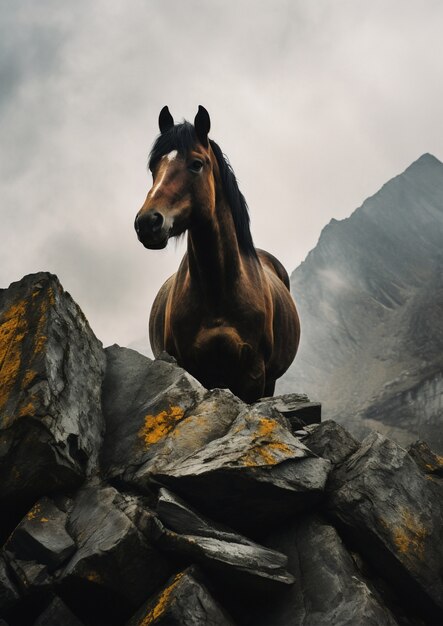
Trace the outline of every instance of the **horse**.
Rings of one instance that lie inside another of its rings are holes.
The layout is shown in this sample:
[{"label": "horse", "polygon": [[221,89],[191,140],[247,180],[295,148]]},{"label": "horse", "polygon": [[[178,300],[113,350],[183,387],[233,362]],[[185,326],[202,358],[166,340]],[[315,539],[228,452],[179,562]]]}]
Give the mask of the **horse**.
[{"label": "horse", "polygon": [[155,250],[165,248],[170,238],[187,234],[187,250],[176,273],[163,284],[153,303],[149,323],[150,342],[155,358],[165,351],[207,388],[227,388],[246,403],[252,403],[264,396],[273,396],[276,381],[288,368],[296,355],[300,336],[300,323],[295,304],[290,293],[289,277],[283,266],[272,254],[254,247],[246,201],[238,186],[233,169],[217,144],[208,137],[211,123],[207,110],[200,105],[193,125],[188,121],[176,125],[166,105],[159,114],[159,132],[149,156],[149,168],[152,173],[153,185],[135,219],[135,229],[139,240],[146,248]]}]

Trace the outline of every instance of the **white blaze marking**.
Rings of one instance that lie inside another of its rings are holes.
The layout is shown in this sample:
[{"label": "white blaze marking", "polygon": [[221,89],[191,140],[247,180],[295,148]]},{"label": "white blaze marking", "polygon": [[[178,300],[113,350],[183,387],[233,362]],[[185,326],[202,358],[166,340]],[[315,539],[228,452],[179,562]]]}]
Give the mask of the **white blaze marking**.
[{"label": "white blaze marking", "polygon": [[[153,198],[155,194],[156,194],[163,182],[168,169],[166,165],[160,179],[152,189],[151,192],[151,198]],[[176,158],[178,153],[177,150],[173,150],[168,154],[162,157],[162,160],[166,158],[170,164]]]}]

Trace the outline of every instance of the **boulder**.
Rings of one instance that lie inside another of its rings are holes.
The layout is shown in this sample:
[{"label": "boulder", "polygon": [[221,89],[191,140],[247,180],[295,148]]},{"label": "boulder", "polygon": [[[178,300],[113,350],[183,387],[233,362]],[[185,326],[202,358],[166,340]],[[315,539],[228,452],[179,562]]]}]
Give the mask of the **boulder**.
[{"label": "boulder", "polygon": [[4,520],[4,525],[16,522],[39,497],[59,489],[68,489],[79,484],[97,469],[98,454],[103,435],[104,423],[101,410],[101,389],[105,360],[101,344],[96,338],[79,308],[63,289],[55,276],[46,272],[27,276],[0,293],[0,500],[9,513],[16,511],[11,520]]},{"label": "boulder", "polygon": [[193,567],[185,570],[171,578],[161,592],[145,603],[125,626],[200,626],[204,625],[211,626],[234,626],[232,620],[213,598],[204,584],[199,581],[200,576],[197,568]]},{"label": "boulder", "polygon": [[51,587],[54,581],[54,572],[63,565],[76,550],[76,545],[73,539],[66,530],[67,514],[58,508],[53,501],[45,497],[38,501],[13,532],[6,543],[4,549],[4,553],[14,574],[20,585],[20,590],[24,596],[40,594],[44,595]]},{"label": "boulder", "polygon": [[405,449],[377,433],[372,433],[363,442],[360,448],[344,462],[331,478],[328,505],[330,514],[348,538],[356,544],[369,563],[396,588],[402,599],[412,610],[427,615],[428,620],[443,621],[443,586],[441,576],[443,560],[443,492],[440,485],[426,477]]},{"label": "boulder", "polygon": [[247,586],[258,591],[270,591],[276,586],[292,584],[295,579],[286,571],[287,557],[280,553],[260,545],[210,520],[199,514],[170,492],[162,488],[159,499],[158,514],[163,523],[159,527],[158,545],[163,549],[175,555],[181,555],[189,561],[197,563],[209,571],[219,575],[224,582],[239,589]]},{"label": "boulder", "polygon": [[329,420],[317,425],[312,425],[305,428],[306,434],[303,439],[303,443],[308,446],[311,451],[323,458],[328,459],[335,465],[339,465],[349,456],[357,450],[360,444],[352,435],[339,424],[333,421]]},{"label": "boulder", "polygon": [[269,544],[289,556],[289,568],[296,578],[297,583],[288,589],[279,597],[277,602],[268,602],[261,616],[256,617],[255,624],[265,626],[365,626],[396,626],[397,621],[367,582],[362,576],[333,526],[317,516],[308,516],[275,533]]},{"label": "boulder", "polygon": [[269,406],[245,407],[233,422],[226,435],[212,441],[202,449],[182,460],[170,464],[160,471],[154,474],[154,478],[163,485],[172,489],[198,508],[216,519],[236,527],[254,532],[262,526],[314,505],[322,497],[331,462],[317,457],[290,432],[278,411]]},{"label": "boulder", "polygon": [[103,391],[103,405],[107,428],[102,457],[104,470],[108,478],[116,478],[142,489],[149,486],[150,476],[154,469],[181,458],[197,450],[211,440],[224,434],[239,410],[240,401],[229,392],[217,390],[209,393],[193,378],[177,365],[161,360],[151,360],[130,349],[113,346],[106,349],[107,367]]},{"label": "boulder", "polygon": [[70,605],[75,606],[85,597],[94,607],[94,612],[122,619],[133,611],[171,575],[172,570],[168,561],[149,541],[150,524],[155,516],[149,509],[140,507],[136,497],[122,496],[114,487],[97,485],[86,485],[78,494],[73,504],[67,524],[67,530],[75,539],[78,549],[60,573],[58,577],[62,598],[68,600]]},{"label": "boulder", "polygon": [[12,560],[27,561],[35,561],[48,567],[51,572],[57,569],[76,551],[75,542],[66,530],[67,513],[58,508],[53,501],[45,497],[37,502],[13,532],[5,545],[5,549]]}]

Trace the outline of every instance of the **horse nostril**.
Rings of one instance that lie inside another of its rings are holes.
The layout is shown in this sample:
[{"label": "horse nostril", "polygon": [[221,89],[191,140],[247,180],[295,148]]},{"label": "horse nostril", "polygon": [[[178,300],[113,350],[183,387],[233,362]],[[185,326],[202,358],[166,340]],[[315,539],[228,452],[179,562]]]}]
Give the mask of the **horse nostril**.
[{"label": "horse nostril", "polygon": [[152,232],[157,232],[162,228],[164,220],[163,215],[157,212],[155,212],[150,215],[150,219]]}]

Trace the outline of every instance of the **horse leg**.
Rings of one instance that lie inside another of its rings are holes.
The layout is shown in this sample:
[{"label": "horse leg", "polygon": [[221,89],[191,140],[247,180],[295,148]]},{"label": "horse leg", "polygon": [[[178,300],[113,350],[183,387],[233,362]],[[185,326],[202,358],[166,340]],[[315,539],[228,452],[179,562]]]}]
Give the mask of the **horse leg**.
[{"label": "horse leg", "polygon": [[267,381],[264,388],[263,397],[272,397],[274,394],[275,389],[276,381]]}]

